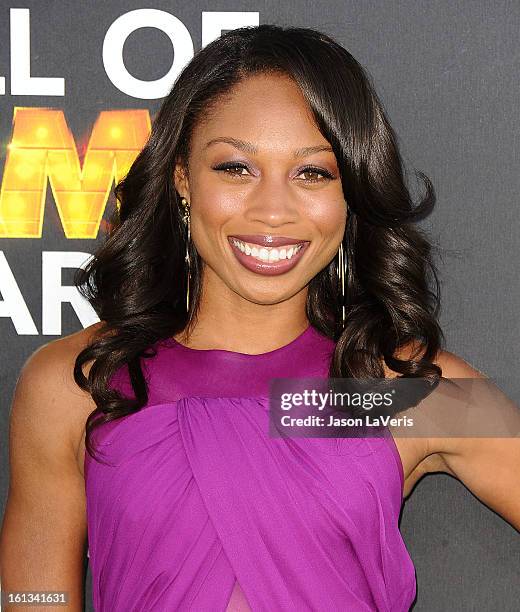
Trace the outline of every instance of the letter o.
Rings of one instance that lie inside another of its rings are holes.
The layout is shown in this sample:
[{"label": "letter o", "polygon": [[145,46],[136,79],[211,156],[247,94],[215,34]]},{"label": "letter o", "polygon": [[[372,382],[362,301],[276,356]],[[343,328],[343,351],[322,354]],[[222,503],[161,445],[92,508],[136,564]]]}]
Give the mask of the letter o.
[{"label": "letter o", "polygon": [[[168,12],[156,9],[137,9],[124,14],[117,18],[108,29],[104,39],[102,53],[103,62],[106,73],[111,82],[122,92],[132,97],[144,99],[156,99],[165,97],[169,92],[176,78],[186,64],[190,61],[194,54],[193,43],[188,30],[178,18]],[[169,71],[162,78],[152,81],[146,81],[135,78],[128,71],[123,60],[123,47],[128,36],[136,30],[144,27],[149,27],[159,29],[169,37],[175,50],[173,62]]]}]

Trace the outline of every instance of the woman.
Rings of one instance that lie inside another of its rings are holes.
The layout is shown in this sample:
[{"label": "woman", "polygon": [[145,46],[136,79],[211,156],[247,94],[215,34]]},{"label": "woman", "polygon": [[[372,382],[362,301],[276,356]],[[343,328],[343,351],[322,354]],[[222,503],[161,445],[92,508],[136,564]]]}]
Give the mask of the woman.
[{"label": "woman", "polygon": [[[183,71],[156,117],[150,138],[116,191],[120,205],[107,241],[75,281],[101,318],[99,324],[41,347],[26,363],[17,385],[12,412],[12,482],[3,530],[2,555],[4,590],[29,586],[67,590],[75,610],[80,608],[86,526],[96,611],[139,610],[408,610],[416,595],[415,571],[397,526],[402,501],[425,472],[444,471],[457,477],[515,527],[520,528],[519,494],[515,486],[519,459],[519,442],[452,438],[274,438],[267,433],[269,382],[276,377],[424,378],[434,385],[443,377],[484,378],[481,373],[441,347],[442,334],[437,321],[438,295],[428,284],[437,280],[428,239],[412,224],[432,209],[435,193],[425,175],[426,197],[415,207],[405,184],[396,138],[365,72],[346,50],[324,34],[312,30],[265,25],[230,31],[201,50]],[[16,552],[26,559],[22,569],[13,567]]]}]

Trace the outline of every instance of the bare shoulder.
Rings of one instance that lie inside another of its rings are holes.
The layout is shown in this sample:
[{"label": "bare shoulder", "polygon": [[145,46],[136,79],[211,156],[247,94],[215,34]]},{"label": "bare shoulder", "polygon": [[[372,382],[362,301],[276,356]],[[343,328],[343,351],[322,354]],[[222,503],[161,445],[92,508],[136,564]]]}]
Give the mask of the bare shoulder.
[{"label": "bare shoulder", "polygon": [[[435,471],[448,473],[463,483],[474,496],[520,531],[520,487],[518,487],[518,475],[520,471],[520,417],[519,413],[507,412],[514,420],[517,435],[493,437],[449,436],[428,439],[430,456],[438,457]],[[486,375],[460,357],[449,352],[445,357],[443,369],[443,377],[455,379],[487,379]],[[503,417],[492,402],[487,407],[490,419]]]},{"label": "bare shoulder", "polygon": [[[455,475],[446,460],[445,451],[450,442],[446,440],[421,437],[416,438],[394,436],[395,442],[401,458],[405,478],[404,497],[409,495],[417,482],[427,473],[443,472]],[[445,350],[439,350],[433,362],[441,368],[443,377],[450,378],[463,378],[484,377],[484,375],[462,358],[452,352]],[[396,353],[397,359],[408,359],[421,356],[424,348],[419,342],[411,342],[399,349]],[[398,375],[392,371],[383,363],[385,376],[390,378]]]},{"label": "bare shoulder", "polygon": [[[428,471],[440,471],[451,475],[457,477],[448,455],[454,450],[461,449],[470,450],[471,446],[479,443],[478,439],[470,438],[462,438],[447,437],[443,438],[428,438],[428,456],[433,458]],[[461,357],[449,351],[442,351],[438,357],[438,363],[442,369],[442,376],[449,379],[464,378],[486,378],[486,375]]]},{"label": "bare shoulder", "polygon": [[[87,395],[78,387],[73,378],[73,369],[76,358],[80,351],[84,349],[99,330],[102,322],[100,322],[72,334],[60,337],[42,345],[32,353],[27,358],[21,370],[16,384],[15,393],[19,395],[28,393],[35,397],[53,398],[57,400],[47,407],[47,410],[54,409],[63,411],[64,404],[60,400],[66,399],[71,400],[77,397],[79,402]],[[89,363],[84,368],[84,373],[88,374]],[[37,406],[31,406],[32,412],[37,412]],[[20,411],[19,407],[26,404],[19,403],[15,406]]]},{"label": "bare shoulder", "polygon": [[[55,339],[41,346],[29,355],[20,371],[15,387],[10,416],[11,427],[15,435],[23,436],[23,432],[29,431],[42,438],[42,443],[45,438],[54,440],[56,450],[60,448],[65,452],[72,451],[75,456],[82,437],[82,433],[86,418],[96,407],[90,395],[77,386],[73,377],[74,364],[78,354],[91,340],[103,324],[99,322],[75,333]],[[87,374],[90,364],[85,364],[83,373]]]},{"label": "bare shoulder", "polygon": [[53,585],[55,589],[69,592],[71,609],[79,610],[82,602],[83,583],[82,579],[87,527],[85,485],[81,470],[78,466],[76,448],[80,440],[86,416],[95,407],[90,396],[76,385],[72,374],[76,356],[98,329],[98,325],[76,333],[48,342],[29,355],[21,369],[16,383],[9,416],[9,489],[0,534],[0,564],[2,568],[2,587],[9,591],[24,590],[29,585]]}]

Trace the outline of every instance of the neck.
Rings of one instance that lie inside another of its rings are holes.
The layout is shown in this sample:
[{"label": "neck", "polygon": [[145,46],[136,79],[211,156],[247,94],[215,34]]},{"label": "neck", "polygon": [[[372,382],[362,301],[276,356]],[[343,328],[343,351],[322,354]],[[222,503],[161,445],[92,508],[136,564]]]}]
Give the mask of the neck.
[{"label": "neck", "polygon": [[310,324],[306,314],[307,288],[286,300],[271,304],[259,304],[248,300],[229,290],[218,296],[204,287],[196,317],[188,329],[175,336],[176,340],[191,348],[200,349],[214,348],[247,353],[261,353],[274,350],[289,343],[307,329]]}]

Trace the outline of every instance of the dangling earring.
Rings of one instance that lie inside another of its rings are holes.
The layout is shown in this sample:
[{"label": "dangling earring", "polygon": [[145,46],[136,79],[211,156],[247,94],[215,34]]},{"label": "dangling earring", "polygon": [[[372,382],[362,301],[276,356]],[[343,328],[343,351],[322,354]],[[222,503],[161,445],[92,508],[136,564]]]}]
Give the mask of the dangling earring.
[{"label": "dangling earring", "polygon": [[184,212],[183,221],[187,228],[186,239],[186,250],[185,259],[187,266],[187,276],[186,285],[187,289],[186,296],[186,312],[189,312],[189,293],[191,274],[190,264],[189,247],[190,239],[191,235],[190,228],[190,205],[186,198],[182,197],[181,199],[181,203],[184,208]]},{"label": "dangling earring", "polygon": [[345,305],[345,262],[343,246],[343,242],[341,242],[338,253],[338,263],[339,277],[341,285],[342,307],[342,315],[343,327],[345,327],[346,318]]}]

